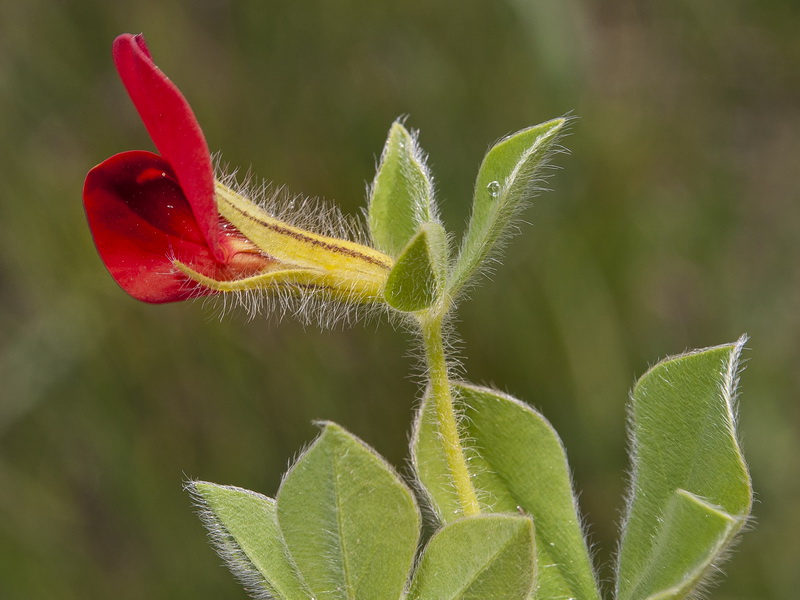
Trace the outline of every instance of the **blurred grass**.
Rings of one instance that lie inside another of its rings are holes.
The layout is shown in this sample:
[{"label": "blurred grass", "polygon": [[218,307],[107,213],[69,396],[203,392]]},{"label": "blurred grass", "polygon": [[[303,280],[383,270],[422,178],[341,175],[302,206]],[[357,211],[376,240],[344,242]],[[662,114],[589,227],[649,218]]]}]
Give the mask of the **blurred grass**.
[{"label": "blurred grass", "polygon": [[787,0],[678,0],[667,3],[572,0],[379,3],[355,0],[284,3],[247,0],[104,2],[97,0],[7,0],[0,5],[0,524],[0,599],[244,598],[208,546],[180,483],[189,476],[274,492],[288,460],[314,436],[313,419],[335,419],[401,466],[416,393],[407,335],[380,323],[329,332],[232,316],[220,321],[200,303],[155,307],[138,304],[116,288],[94,252],[79,203],[86,170],[116,151],[152,147],[113,70],[109,49],[115,34],[144,31],[157,61],[190,98],[212,146],[229,162],[299,192],[334,199],[349,213],[359,211],[389,124],[406,113],[431,158],[445,217],[454,230],[464,222],[477,165],[490,142],[516,129],[573,111],[579,118],[549,185],[556,190],[536,202],[504,263],[459,313],[466,373],[472,381],[496,384],[545,411],[565,439],[604,579],[608,580],[625,476],[624,406],[628,388],[647,365],[665,354],[734,340],[746,330],[752,348],[742,382],[742,431],[758,494],[754,530],[746,534],[713,598],[735,600],[796,597],[800,551],[800,197],[796,176],[800,149],[800,6]]}]

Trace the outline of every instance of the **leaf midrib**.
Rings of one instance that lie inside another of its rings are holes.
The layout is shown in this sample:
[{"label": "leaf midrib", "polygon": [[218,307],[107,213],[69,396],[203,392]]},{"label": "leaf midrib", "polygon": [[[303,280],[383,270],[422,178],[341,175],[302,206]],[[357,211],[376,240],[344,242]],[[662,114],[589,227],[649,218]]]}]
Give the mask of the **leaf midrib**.
[{"label": "leaf midrib", "polygon": [[507,549],[511,542],[512,538],[520,532],[515,531],[513,535],[508,537],[504,543],[500,546],[496,552],[491,555],[485,566],[476,571],[473,577],[469,579],[463,587],[456,591],[456,595],[452,596],[450,600],[457,600],[463,597],[464,593],[478,580],[480,576],[494,565],[499,555]]},{"label": "leaf midrib", "polygon": [[351,575],[351,569],[349,565],[348,556],[345,547],[345,542],[343,533],[344,529],[342,518],[342,512],[340,503],[339,480],[339,457],[338,453],[334,453],[332,457],[333,484],[334,504],[336,508],[337,536],[337,544],[341,558],[342,575],[345,583],[345,593],[347,600],[355,600],[355,596],[352,592]]}]

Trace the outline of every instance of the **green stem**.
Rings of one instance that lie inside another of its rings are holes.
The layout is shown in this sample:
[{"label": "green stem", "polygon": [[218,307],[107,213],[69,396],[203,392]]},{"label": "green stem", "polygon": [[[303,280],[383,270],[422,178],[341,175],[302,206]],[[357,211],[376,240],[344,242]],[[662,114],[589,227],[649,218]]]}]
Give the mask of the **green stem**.
[{"label": "green stem", "polygon": [[460,506],[465,516],[472,516],[481,513],[475,490],[472,484],[459,432],[448,371],[446,355],[444,348],[442,322],[444,317],[434,314],[432,310],[419,320],[421,328],[430,384],[430,395],[435,404],[438,427],[443,444],[443,448]]}]

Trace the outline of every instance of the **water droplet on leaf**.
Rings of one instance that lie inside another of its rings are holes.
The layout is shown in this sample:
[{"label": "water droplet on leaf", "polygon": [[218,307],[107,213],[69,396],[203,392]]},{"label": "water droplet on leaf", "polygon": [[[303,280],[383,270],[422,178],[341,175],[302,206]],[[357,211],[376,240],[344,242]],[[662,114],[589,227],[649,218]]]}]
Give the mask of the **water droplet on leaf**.
[{"label": "water droplet on leaf", "polygon": [[487,190],[492,197],[495,198],[499,195],[500,191],[500,187],[501,187],[499,182],[495,180],[490,182],[487,186]]}]

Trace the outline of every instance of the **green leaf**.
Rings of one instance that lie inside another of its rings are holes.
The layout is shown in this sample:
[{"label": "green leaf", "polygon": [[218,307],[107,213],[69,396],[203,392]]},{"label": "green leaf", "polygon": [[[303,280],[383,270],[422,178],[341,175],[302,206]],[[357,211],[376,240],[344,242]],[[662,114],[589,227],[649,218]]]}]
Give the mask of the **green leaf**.
[{"label": "green leaf", "polygon": [[475,186],[472,213],[450,284],[450,290],[454,295],[477,272],[482,268],[486,260],[512,232],[516,218],[527,202],[537,190],[536,185],[541,182],[537,176],[538,170],[546,160],[568,119],[559,118],[520,131],[506,137],[493,146],[486,155],[480,167]]},{"label": "green leaf", "polygon": [[536,573],[536,559],[534,550],[533,523],[530,518],[516,515],[484,515],[459,520],[442,528],[433,536],[425,550],[414,576],[407,600],[526,600],[533,590]]},{"label": "green leaf", "polygon": [[399,310],[408,312],[417,311],[431,306],[440,296],[446,276],[447,262],[447,244],[445,230],[437,223],[430,222],[422,225],[418,233],[412,239],[400,255],[388,277],[384,291],[384,297],[389,305]]},{"label": "green leaf", "polygon": [[739,356],[744,342],[743,337],[738,343],[698,351],[661,362],[648,371],[637,383],[632,394],[631,419],[633,455],[632,489],[622,535],[617,576],[617,599],[624,600],[645,598],[684,599],[702,580],[747,519],[752,503],[751,481],[736,437],[735,400]]},{"label": "green leaf", "polygon": [[[463,416],[463,437],[468,441],[469,469],[484,512],[514,512],[520,509],[533,516],[536,527],[536,547],[539,569],[537,598],[579,598],[586,600],[600,598],[582,531],[564,449],[555,431],[542,415],[512,397],[490,389],[463,384],[453,385]],[[433,404],[426,398],[418,413],[412,443],[412,458],[415,469],[436,513],[444,522],[453,522],[460,514],[439,438]]]},{"label": "green leaf", "polygon": [[400,121],[396,121],[392,126],[385,144],[376,176],[371,187],[368,216],[368,222],[373,241],[377,248],[396,258],[415,234],[420,224],[434,219],[433,190],[430,176],[415,136],[408,132]]},{"label": "green leaf", "polygon": [[295,568],[290,562],[283,538],[278,527],[274,500],[247,490],[205,482],[191,482],[188,487],[203,508],[201,515],[216,548],[231,570],[254,597],[263,597],[265,592],[271,597],[283,600],[311,600],[311,595],[305,588]]},{"label": "green leaf", "polygon": [[277,494],[277,515],[290,555],[316,600],[397,600],[402,594],[414,557],[419,534],[420,517],[412,494],[387,464],[373,451],[337,425],[328,423],[320,436],[290,469]]}]

